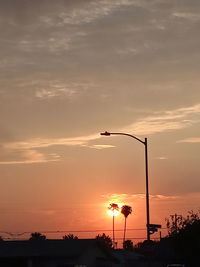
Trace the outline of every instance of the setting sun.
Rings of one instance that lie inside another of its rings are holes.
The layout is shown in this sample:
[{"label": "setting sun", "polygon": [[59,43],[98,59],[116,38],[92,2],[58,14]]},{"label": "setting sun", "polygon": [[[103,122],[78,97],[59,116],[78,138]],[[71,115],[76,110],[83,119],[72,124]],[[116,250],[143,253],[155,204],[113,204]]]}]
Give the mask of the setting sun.
[{"label": "setting sun", "polygon": [[117,216],[121,213],[120,212],[119,210],[114,210],[108,209],[107,212],[108,215],[111,216]]},{"label": "setting sun", "polygon": [[117,203],[111,203],[107,208],[107,214],[110,216],[118,216],[120,214],[120,210],[122,205]]}]

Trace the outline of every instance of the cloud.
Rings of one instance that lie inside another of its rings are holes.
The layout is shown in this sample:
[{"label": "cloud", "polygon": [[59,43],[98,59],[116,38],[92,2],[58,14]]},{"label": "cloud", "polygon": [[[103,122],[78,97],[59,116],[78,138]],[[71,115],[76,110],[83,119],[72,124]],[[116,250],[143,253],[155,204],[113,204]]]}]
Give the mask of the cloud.
[{"label": "cloud", "polygon": [[29,37],[26,38],[28,39],[20,40],[17,45],[19,49],[25,52],[35,52],[43,50],[45,51],[48,49],[49,52],[58,52],[61,50],[69,50],[71,45],[72,37],[63,37],[63,36],[59,38],[55,36],[54,38],[54,36],[50,38],[49,39],[43,38],[36,40],[32,39]]},{"label": "cloud", "polygon": [[39,214],[47,216],[55,216],[55,215],[58,211],[59,210],[49,209],[31,209],[33,210],[29,210],[28,212],[34,214]]},{"label": "cloud", "polygon": [[44,82],[40,82],[40,84],[34,85],[37,87],[36,90],[35,96],[38,98],[43,99],[47,99],[57,97],[65,97],[69,99],[73,99],[76,96],[84,93],[93,87],[97,87],[91,83],[87,82],[73,82],[63,81],[59,81],[53,80],[55,81],[52,81],[47,84]]},{"label": "cloud", "polygon": [[83,38],[87,35],[84,31],[80,30],[72,31],[67,30],[67,35],[64,29],[60,32],[54,31],[49,32],[48,36],[39,34],[39,32],[37,36],[27,35],[22,39],[14,41],[16,42],[15,47],[17,47],[19,51],[23,51],[25,56],[27,52],[28,54],[37,53],[43,52],[44,54],[49,53],[58,55],[62,52],[64,52],[68,51],[73,48],[74,44],[81,42],[82,38]]},{"label": "cloud", "polygon": [[13,142],[5,144],[4,145],[5,148],[12,149],[24,149],[43,148],[53,146],[61,145],[68,146],[85,146],[90,141],[95,140],[100,138],[100,135],[98,134],[94,134],[92,135],[84,136],[80,137],[64,138],[45,138],[38,138],[30,139],[26,141],[18,142]]},{"label": "cloud", "polygon": [[[122,203],[131,202],[135,202],[137,200],[145,199],[146,197],[146,195],[141,193],[135,194],[125,194],[125,193],[120,194],[114,193],[116,194],[111,194],[101,195],[103,196],[101,197],[110,202],[116,202]],[[149,195],[149,198],[153,200],[174,200],[179,199],[182,197],[178,195],[163,195],[157,194],[155,195]]]},{"label": "cloud", "polygon": [[[54,161],[58,161],[60,159],[57,157],[52,157],[54,156],[46,157],[41,153],[37,152],[38,149],[50,147],[55,146],[79,146],[92,148],[97,149],[113,148],[113,145],[105,144],[90,144],[90,142],[95,141],[101,138],[100,133],[96,133],[90,135],[77,137],[61,138],[34,138],[23,141],[12,142],[8,142],[3,144],[3,148],[11,152],[20,152],[25,160],[0,162],[0,164],[22,164]],[[154,113],[153,115],[145,117],[135,122],[134,123],[118,129],[117,132],[124,132],[133,133],[136,135],[148,135],[163,132],[177,130],[191,126],[199,121],[200,104],[196,105],[177,109],[168,111]],[[200,138],[190,138],[188,139],[181,140],[177,142],[200,142]],[[167,159],[164,157],[160,157],[157,159]]]},{"label": "cloud", "polygon": [[60,160],[60,156],[55,153],[53,153],[46,155],[42,153],[37,151],[38,149],[45,148],[53,146],[60,146],[58,145],[67,146],[79,146],[95,148],[100,149],[111,147],[113,147],[114,146],[101,145],[97,145],[89,146],[88,143],[90,141],[96,140],[100,138],[100,134],[93,134],[95,135],[90,135],[86,136],[70,138],[56,138],[48,139],[40,138],[30,139],[25,141],[19,142],[12,142],[6,143],[3,145],[3,149],[7,150],[10,154],[10,155],[15,154],[13,155],[17,154],[17,160],[1,161],[0,162],[1,166],[3,164],[7,165],[10,164],[21,164],[42,163],[56,161]]},{"label": "cloud", "polygon": [[156,157],[155,159],[164,160],[169,159],[167,157],[161,156],[160,157]]},{"label": "cloud", "polygon": [[[60,21],[57,24],[57,26],[62,26],[66,24],[70,24],[75,25],[90,23],[96,20],[109,15],[114,11],[119,8],[123,6],[128,6],[137,4],[138,1],[124,0],[117,0],[113,1],[101,0],[102,1],[97,0],[99,1],[94,1],[86,2],[86,4],[78,8],[74,8],[69,11],[65,12],[65,11],[61,12],[59,16]],[[50,23],[50,21],[46,19],[46,23]]]},{"label": "cloud", "polygon": [[[179,211],[184,212],[184,213],[190,211],[191,207],[195,209],[199,209],[200,193],[198,192],[196,193],[190,193],[174,195],[162,194],[150,194],[149,197],[150,202],[151,210],[155,212],[158,206],[160,210],[161,206],[166,217],[166,212],[172,212],[176,207]],[[116,203],[122,205],[133,205],[134,209],[138,209],[141,203],[145,204],[146,200],[146,195],[142,193],[134,194],[116,193],[114,194],[106,194],[101,196],[104,200],[105,206],[107,206],[107,208],[110,203]]]},{"label": "cloud", "polygon": [[174,12],[172,15],[175,17],[180,18],[187,19],[187,20],[195,22],[200,20],[200,15],[198,14],[186,12]]},{"label": "cloud", "polygon": [[[19,156],[18,154],[17,160],[1,161],[0,160],[0,165],[4,165],[21,164],[28,164],[39,163],[43,163],[57,161],[60,159],[60,156],[54,153],[52,154],[47,155],[47,156],[35,150],[29,149],[27,150],[19,151]],[[15,152],[16,149],[11,152],[15,153]]]},{"label": "cloud", "polygon": [[175,109],[170,111],[158,112],[151,116],[148,116],[139,120],[134,123],[127,126],[121,129],[122,132],[132,132],[138,135],[145,135],[154,134],[162,132],[177,130],[188,127],[198,122],[199,122],[200,104],[199,104],[192,106],[183,108]]},{"label": "cloud", "polygon": [[124,48],[120,48],[115,51],[120,55],[126,55],[130,56],[131,55],[135,55],[139,54],[141,49],[137,47],[138,48],[134,47],[128,47]]},{"label": "cloud", "polygon": [[88,148],[100,149],[113,148],[117,146],[109,145],[92,145],[87,147],[90,147]]},{"label": "cloud", "polygon": [[188,138],[177,141],[177,143],[200,143],[200,137],[190,137],[192,138]]},{"label": "cloud", "polygon": [[181,198],[181,196],[179,195],[163,195],[157,194],[159,195],[150,195],[150,199],[159,200],[176,200]]},{"label": "cloud", "polygon": [[65,96],[67,98],[71,99],[76,93],[76,91],[70,88],[67,88],[65,85],[64,87],[58,88],[47,88],[49,89],[44,88],[37,90],[35,94],[36,97],[42,99],[47,99],[56,97]]},{"label": "cloud", "polygon": [[[77,99],[79,97],[83,96],[88,92],[97,88],[99,86],[89,81],[79,81],[64,79],[53,79],[47,80],[41,79],[36,81],[31,79],[31,80],[18,79],[17,78],[15,87],[16,86],[20,94],[31,100],[35,98],[38,100],[48,100],[56,98],[60,98],[72,101],[73,100]],[[2,92],[7,93],[2,90]]]}]

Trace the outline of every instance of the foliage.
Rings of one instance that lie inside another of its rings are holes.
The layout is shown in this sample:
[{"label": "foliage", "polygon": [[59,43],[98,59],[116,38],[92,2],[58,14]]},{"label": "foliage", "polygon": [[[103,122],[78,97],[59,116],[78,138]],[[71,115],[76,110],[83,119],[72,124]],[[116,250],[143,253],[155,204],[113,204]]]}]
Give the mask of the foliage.
[{"label": "foliage", "polygon": [[133,251],[134,247],[133,246],[133,242],[130,240],[125,240],[123,243],[123,248],[126,250]]},{"label": "foliage", "polygon": [[123,248],[124,246],[125,241],[126,229],[126,222],[128,216],[130,216],[128,215],[132,213],[132,207],[127,205],[123,205],[121,209],[121,212],[124,216],[125,220],[124,224],[124,228],[123,243]]},{"label": "foliage", "polygon": [[46,236],[41,234],[42,233],[36,232],[32,233],[31,232],[31,236],[29,240],[45,240],[46,238]]},{"label": "foliage", "polygon": [[118,204],[112,203],[111,203],[108,208],[109,209],[113,212],[115,211],[113,210],[119,210],[119,208]]},{"label": "foliage", "polygon": [[174,218],[169,219],[167,222],[168,234],[169,234],[167,238],[166,239],[168,240],[175,250],[179,258],[183,259],[187,262],[193,263],[196,259],[197,261],[200,249],[200,213],[195,213],[191,210],[188,214],[186,218],[185,218],[181,216],[179,220],[176,222]]},{"label": "foliage", "polygon": [[70,233],[68,235],[64,235],[63,238],[65,240],[73,240],[71,239],[77,240],[78,238],[78,237]]},{"label": "foliage", "polygon": [[132,207],[127,205],[123,205],[121,209],[121,213],[124,215],[125,218],[129,217],[127,216],[132,213]]},{"label": "foliage", "polygon": [[196,213],[192,212],[194,211],[189,211],[187,216],[185,219],[183,216],[179,215],[176,214],[170,217],[170,219],[166,219],[166,224],[168,231],[169,238],[175,236],[180,233],[181,234],[182,234],[189,229],[194,228],[194,226],[200,222],[200,212]]},{"label": "foliage", "polygon": [[183,228],[184,223],[184,219],[181,215],[173,214],[175,215],[170,215],[170,218],[166,218],[165,221],[166,219],[166,224],[168,231],[168,235],[170,236],[176,234]]},{"label": "foliage", "polygon": [[96,236],[96,240],[102,245],[105,247],[110,248],[112,248],[112,240],[109,236],[104,233],[102,235],[98,235]]}]

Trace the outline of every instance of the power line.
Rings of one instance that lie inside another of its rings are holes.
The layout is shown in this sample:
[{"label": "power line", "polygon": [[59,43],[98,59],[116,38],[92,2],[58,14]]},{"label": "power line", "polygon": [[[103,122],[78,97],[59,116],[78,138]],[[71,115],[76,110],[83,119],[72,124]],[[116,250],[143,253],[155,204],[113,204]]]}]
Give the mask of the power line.
[{"label": "power line", "polygon": [[[126,240],[135,239],[146,239],[146,237],[127,237]],[[123,238],[114,238],[117,240],[123,240]],[[151,239],[156,239],[160,240],[160,239],[158,236],[157,238],[153,238]]]},{"label": "power line", "polygon": [[[16,232],[0,231],[1,234],[10,235],[8,236],[15,237],[19,237],[25,235],[30,234],[34,232],[38,232],[47,234],[51,234],[68,233],[93,233],[106,232],[110,232],[113,230],[111,229],[99,229],[97,230],[55,230],[49,231],[51,230],[37,231],[32,231]],[[127,231],[144,231],[147,229],[143,228],[129,228],[131,229],[127,229]],[[115,231],[117,232],[121,232],[125,230],[123,229],[116,229]],[[163,230],[168,228],[162,228]],[[136,239],[138,238],[133,238]],[[140,238],[143,239],[145,238]]]},{"label": "power line", "polygon": [[[109,232],[113,230],[111,229],[97,229],[95,230],[50,230],[38,231],[36,232],[47,233],[64,233],[68,232],[81,233],[87,233],[104,232]],[[2,230],[0,230],[0,233],[2,233],[10,235],[20,235],[29,234],[35,232],[35,230],[33,231],[16,232],[10,232]],[[129,231],[144,231],[147,229],[143,228],[132,228],[128,229],[125,230]],[[116,229],[115,232],[119,232],[124,231],[124,229]],[[166,229],[168,228],[162,228],[162,230]]]},{"label": "power line", "polygon": [[[7,237],[3,238],[4,240],[13,241],[20,241],[27,240],[29,239],[23,238],[22,239],[16,238],[5,238]],[[146,240],[146,237],[130,237],[125,240]],[[123,241],[123,238],[115,238],[116,241],[121,242]],[[154,238],[151,239],[153,240],[160,240],[160,238],[156,237]],[[52,240],[58,240],[56,239],[49,239]],[[85,239],[83,238],[78,238],[81,239]]]}]

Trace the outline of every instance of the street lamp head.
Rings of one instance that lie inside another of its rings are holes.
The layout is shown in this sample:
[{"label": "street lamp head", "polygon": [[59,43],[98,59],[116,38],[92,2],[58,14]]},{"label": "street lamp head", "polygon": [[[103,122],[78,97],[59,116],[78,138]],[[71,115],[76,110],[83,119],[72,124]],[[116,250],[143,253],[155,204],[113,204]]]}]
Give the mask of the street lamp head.
[{"label": "street lamp head", "polygon": [[100,133],[100,135],[108,136],[112,135],[108,132],[106,130],[104,133]]}]

